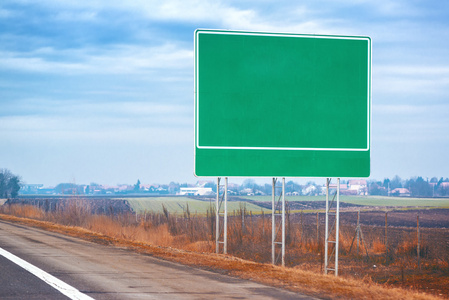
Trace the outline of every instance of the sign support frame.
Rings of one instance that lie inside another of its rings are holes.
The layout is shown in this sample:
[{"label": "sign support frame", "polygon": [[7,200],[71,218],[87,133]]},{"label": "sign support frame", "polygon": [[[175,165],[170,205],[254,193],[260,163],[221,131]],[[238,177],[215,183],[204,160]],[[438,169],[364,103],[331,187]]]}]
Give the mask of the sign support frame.
[{"label": "sign support frame", "polygon": [[[216,253],[219,254],[220,252],[220,244],[223,244],[223,254],[227,254],[227,197],[228,181],[228,177],[224,177],[224,184],[220,185],[221,177],[217,177],[217,192],[215,209],[216,219]],[[220,228],[220,216],[224,217],[223,218],[223,226],[224,227]],[[220,212],[222,204],[223,204],[223,212]],[[219,240],[221,236],[223,236],[223,240]],[[223,189],[221,196],[220,194],[220,190]]]},{"label": "sign support frame", "polygon": [[[285,267],[285,178],[283,177],[281,186],[276,186],[277,178],[272,178],[272,264],[275,265],[279,259],[279,256],[281,256],[281,265]],[[281,226],[282,227],[278,228],[276,222],[276,216],[281,218]],[[281,251],[276,258],[276,245],[281,245]],[[281,188],[281,191],[278,199],[276,201],[276,190]],[[281,241],[277,241],[279,230],[280,228],[281,232]]]},{"label": "sign support frame", "polygon": [[[325,255],[324,260],[325,264],[324,268],[324,272],[326,275],[330,271],[334,271],[335,276],[338,276],[338,266],[339,244],[339,218],[340,196],[340,178],[337,179],[336,191],[331,202],[329,204],[329,189],[331,178],[326,178],[326,201],[325,230]],[[333,222],[331,227],[329,229],[329,216],[333,216]],[[331,265],[332,256],[334,256],[334,263],[333,268]],[[329,248],[333,251],[329,254]],[[335,207],[333,206],[336,198]],[[332,241],[332,237],[334,238]]]}]

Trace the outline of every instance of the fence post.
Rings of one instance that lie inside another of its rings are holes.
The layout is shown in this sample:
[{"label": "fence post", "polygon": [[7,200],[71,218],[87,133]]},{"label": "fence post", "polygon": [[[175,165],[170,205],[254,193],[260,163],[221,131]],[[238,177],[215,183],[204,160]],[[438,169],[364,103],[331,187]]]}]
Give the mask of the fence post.
[{"label": "fence post", "polygon": [[246,213],[244,208],[242,208],[240,209],[241,215],[241,220],[242,234],[245,234],[245,213]]},{"label": "fence post", "polygon": [[264,241],[265,237],[265,219],[264,221],[265,217],[263,209],[261,212],[262,216],[262,238]]},{"label": "fence post", "polygon": [[389,261],[388,260],[388,233],[387,228],[388,224],[387,213],[388,213],[386,210],[385,215],[385,245],[386,251],[385,249],[386,259],[386,263],[388,266]]},{"label": "fence post", "polygon": [[319,247],[319,212],[317,212],[316,215],[316,225],[317,231],[316,229],[317,235],[317,247]]},{"label": "fence post", "polygon": [[357,257],[359,256],[359,252],[360,238],[360,211],[359,209],[357,216],[357,225],[356,229],[357,243]]},{"label": "fence post", "polygon": [[251,235],[255,234],[254,233],[253,222],[253,218],[252,211],[250,211],[250,227]]},{"label": "fence post", "polygon": [[420,236],[419,219],[419,215],[417,215],[417,252],[418,266],[419,271],[420,269]]},{"label": "fence post", "polygon": [[300,239],[301,243],[301,247],[304,248],[304,232],[303,217],[303,210],[301,210],[300,218],[301,228],[301,234]]}]

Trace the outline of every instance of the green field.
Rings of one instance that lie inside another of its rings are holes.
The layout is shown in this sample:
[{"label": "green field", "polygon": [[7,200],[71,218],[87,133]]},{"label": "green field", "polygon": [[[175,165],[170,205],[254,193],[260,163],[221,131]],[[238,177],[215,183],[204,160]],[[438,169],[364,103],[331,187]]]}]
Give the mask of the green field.
[{"label": "green field", "polygon": [[[133,211],[139,213],[150,212],[163,213],[163,205],[167,208],[169,212],[181,215],[186,211],[188,206],[191,214],[205,214],[212,204],[214,208],[215,200],[210,201],[206,200],[205,201],[193,199],[188,197],[180,197],[175,196],[171,197],[153,197],[131,198],[122,198],[128,201]],[[359,205],[377,207],[449,207],[449,198],[444,199],[422,198],[382,197],[384,196],[350,196],[342,195],[340,198],[342,202]],[[271,202],[271,196],[240,196],[238,197],[230,197],[228,200],[228,211],[231,215],[235,209],[235,212],[245,205],[247,211],[251,211],[256,214],[262,211],[269,212],[272,210],[262,208],[251,201]],[[286,196],[286,200],[290,202],[299,201],[325,201],[325,196]]]},{"label": "green field", "polygon": [[[210,202],[192,199],[187,197],[147,197],[143,198],[123,198],[128,201],[133,211],[139,213],[150,212],[163,213],[163,205],[167,208],[170,213],[183,214],[187,209],[187,204],[191,213],[206,214],[207,210],[210,209],[210,206],[214,207],[215,201]],[[268,211],[259,206],[243,201],[228,201],[228,210],[229,214],[232,214],[234,210],[238,210],[245,205],[247,211],[251,211],[255,213],[259,213],[262,211]]]},{"label": "green field", "polygon": [[[353,204],[368,206],[387,206],[408,207],[412,206],[413,207],[419,206],[420,207],[449,207],[449,198],[411,198],[397,197],[375,196],[352,196],[340,195],[340,201],[343,202]],[[286,200],[291,202],[294,201],[325,201],[325,196],[285,196]],[[242,196],[238,198],[254,201],[271,202],[271,196]]]}]

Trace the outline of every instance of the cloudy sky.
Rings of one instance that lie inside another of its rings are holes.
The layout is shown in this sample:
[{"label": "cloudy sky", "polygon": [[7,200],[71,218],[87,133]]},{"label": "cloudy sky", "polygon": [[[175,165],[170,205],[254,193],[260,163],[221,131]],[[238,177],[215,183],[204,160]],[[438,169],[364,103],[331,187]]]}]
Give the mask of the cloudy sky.
[{"label": "cloudy sky", "polygon": [[0,7],[0,168],[7,168],[27,182],[53,185],[62,182],[117,184],[134,183],[139,179],[143,183],[196,182],[193,172],[193,32],[199,28],[259,31],[371,36],[373,44],[371,178],[424,176],[449,177],[449,2],[440,0],[422,1],[381,0],[375,1],[284,1],[280,0],[216,1],[163,0],[110,1],[2,0]]}]

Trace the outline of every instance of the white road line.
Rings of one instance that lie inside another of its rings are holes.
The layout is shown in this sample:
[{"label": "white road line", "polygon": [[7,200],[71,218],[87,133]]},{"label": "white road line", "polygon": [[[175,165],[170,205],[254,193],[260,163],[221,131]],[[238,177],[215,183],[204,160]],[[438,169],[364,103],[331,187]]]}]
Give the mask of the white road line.
[{"label": "white road line", "polygon": [[0,249],[0,255],[1,255],[36,276],[71,299],[76,300],[94,300],[94,299],[82,293],[78,290],[55,277],[51,275],[31,264],[9,252],[1,248]]}]

